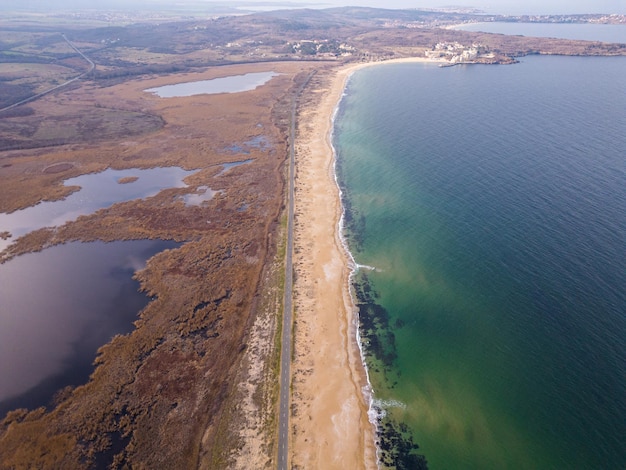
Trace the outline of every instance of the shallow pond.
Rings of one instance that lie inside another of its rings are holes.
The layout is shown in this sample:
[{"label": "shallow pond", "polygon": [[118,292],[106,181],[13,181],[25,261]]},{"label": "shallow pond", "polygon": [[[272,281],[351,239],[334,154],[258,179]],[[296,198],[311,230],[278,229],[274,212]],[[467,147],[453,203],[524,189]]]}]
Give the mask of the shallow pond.
[{"label": "shallow pond", "polygon": [[146,306],[149,300],[144,294],[138,291],[139,283],[132,278],[135,271],[144,267],[148,258],[163,250],[181,245],[174,242],[158,240],[79,243],[75,242],[49,248],[41,252],[22,255],[0,266],[0,378],[0,417],[12,408],[45,406],[57,390],[65,386],[85,383],[93,369],[92,365],[98,348],[110,341],[113,336],[130,332],[140,310]]},{"label": "shallow pond", "polygon": [[145,91],[156,95],[162,98],[181,97],[185,97],[202,94],[236,93],[253,90],[267,83],[270,79],[280,74],[273,72],[257,72],[206,80],[180,83],[147,89]]},{"label": "shallow pond", "polygon": [[11,233],[12,237],[6,240],[0,239],[0,252],[8,246],[17,238],[29,232],[45,227],[59,226],[76,219],[80,216],[92,213],[99,209],[111,206],[115,203],[154,196],[164,188],[182,188],[188,186],[182,180],[197,170],[187,171],[177,167],[161,167],[163,168],[117,170],[109,169],[102,172],[82,175],[65,181],[64,186],[80,186],[81,189],[73,193],[63,200],[45,202],[8,214],[0,212],[0,232],[7,231]]},{"label": "shallow pond", "polygon": [[199,186],[196,191],[192,193],[186,194],[180,197],[184,202],[186,206],[199,206],[208,201],[212,199],[215,195],[221,192],[212,190],[207,186]]}]

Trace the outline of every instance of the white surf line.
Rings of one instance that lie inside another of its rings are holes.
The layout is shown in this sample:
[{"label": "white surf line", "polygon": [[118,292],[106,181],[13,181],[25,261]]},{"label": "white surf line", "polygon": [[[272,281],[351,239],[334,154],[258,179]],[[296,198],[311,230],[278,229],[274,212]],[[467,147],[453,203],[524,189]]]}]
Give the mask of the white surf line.
[{"label": "white surf line", "polygon": [[[362,389],[362,393],[365,399],[368,403],[368,419],[374,430],[374,444],[376,451],[376,465],[379,470],[382,468],[381,455],[381,450],[378,444],[378,437],[380,428],[379,423],[379,409],[376,404],[374,390],[370,378],[369,369],[365,358],[365,354],[360,333],[360,323],[357,304],[352,287],[354,277],[360,268],[373,268],[369,266],[358,264],[348,246],[346,238],[344,235],[345,208],[343,204],[343,193],[338,180],[337,171],[337,154],[333,142],[335,122],[341,103],[346,94],[345,88],[331,117],[331,128],[329,138],[329,142],[332,153],[333,163],[333,175],[336,186],[337,186],[341,209],[341,215],[337,224],[337,230],[338,236],[344,251],[348,258],[348,267],[350,271],[348,278],[348,290],[352,309],[355,313],[354,318],[355,340],[358,348],[361,361],[365,374],[366,382]],[[345,87],[349,84],[350,76],[345,83]]]}]

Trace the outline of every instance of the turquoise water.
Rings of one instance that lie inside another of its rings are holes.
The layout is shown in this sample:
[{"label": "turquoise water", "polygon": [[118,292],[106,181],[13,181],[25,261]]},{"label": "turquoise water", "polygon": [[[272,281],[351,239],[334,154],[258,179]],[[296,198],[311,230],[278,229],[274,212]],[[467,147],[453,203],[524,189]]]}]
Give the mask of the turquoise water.
[{"label": "turquoise water", "polygon": [[[357,263],[376,268],[362,271],[359,281],[374,291],[369,301],[376,304],[378,336],[372,339],[365,332],[372,385],[390,418],[408,424],[431,469],[626,469],[626,137],[625,58],[529,57],[512,66],[468,66],[442,69],[429,64],[388,64],[361,70],[352,76],[336,120],[334,140],[338,161],[338,173],[348,211],[347,238]],[[374,358],[377,347],[386,355]]]}]

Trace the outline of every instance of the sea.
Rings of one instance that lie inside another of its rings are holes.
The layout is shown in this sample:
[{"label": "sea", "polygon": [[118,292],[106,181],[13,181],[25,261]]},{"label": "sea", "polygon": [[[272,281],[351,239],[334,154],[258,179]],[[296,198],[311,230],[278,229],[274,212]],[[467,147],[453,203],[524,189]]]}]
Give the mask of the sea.
[{"label": "sea", "polygon": [[515,65],[470,65],[442,68],[426,63],[385,64],[359,70],[351,76],[334,120],[333,143],[337,157],[336,170],[344,207],[343,234],[356,264],[352,283],[353,295],[359,309],[361,342],[374,395],[373,410],[379,415],[381,459],[392,459],[394,436],[402,436],[403,450],[423,457],[430,469],[626,469],[626,149],[626,57],[528,56]]}]

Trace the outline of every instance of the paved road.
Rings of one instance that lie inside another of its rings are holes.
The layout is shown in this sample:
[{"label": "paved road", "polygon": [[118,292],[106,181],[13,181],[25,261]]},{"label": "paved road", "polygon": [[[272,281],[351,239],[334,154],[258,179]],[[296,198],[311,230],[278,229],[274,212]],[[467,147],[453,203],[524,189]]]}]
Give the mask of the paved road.
[{"label": "paved road", "polygon": [[64,34],[62,34],[63,39],[67,42],[70,47],[75,51],[84,59],[88,62],[90,66],[87,71],[61,84],[13,104],[4,108],[0,109],[0,112],[10,109],[35,100],[54,91],[64,87],[80,79],[90,73],[95,69],[95,63],[90,59],[86,56],[70,42]]},{"label": "paved road", "polygon": [[285,275],[283,323],[282,328],[280,376],[280,386],[278,430],[278,470],[288,470],[289,466],[289,427],[291,374],[290,370],[292,350],[292,308],[293,267],[292,263],[293,245],[294,198],[295,194],[295,137],[297,102],[303,90],[315,72],[314,70],[306,79],[297,92],[292,103],[289,138],[289,170],[287,242],[285,261]]}]

